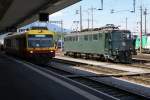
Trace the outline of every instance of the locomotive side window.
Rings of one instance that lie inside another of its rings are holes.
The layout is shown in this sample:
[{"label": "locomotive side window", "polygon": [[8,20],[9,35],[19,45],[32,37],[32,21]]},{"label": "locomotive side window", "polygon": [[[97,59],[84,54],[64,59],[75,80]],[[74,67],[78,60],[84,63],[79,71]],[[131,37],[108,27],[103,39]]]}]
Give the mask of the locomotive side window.
[{"label": "locomotive side window", "polygon": [[93,35],[93,40],[98,40],[98,35],[96,34]]},{"label": "locomotive side window", "polygon": [[85,35],[84,38],[85,41],[88,41],[88,35]]},{"label": "locomotive side window", "polygon": [[78,36],[75,36],[75,41],[78,41]]},{"label": "locomotive side window", "polygon": [[75,37],[73,35],[72,37],[72,41],[74,42],[75,41]]},{"label": "locomotive side window", "polygon": [[65,36],[64,41],[67,41],[67,38]]},{"label": "locomotive side window", "polygon": [[103,38],[102,37],[102,34],[100,32],[99,34],[99,39]]},{"label": "locomotive side window", "polygon": [[69,40],[70,41],[72,41],[72,37],[70,35]]},{"label": "locomotive side window", "polygon": [[89,35],[89,40],[92,41],[92,35]]}]

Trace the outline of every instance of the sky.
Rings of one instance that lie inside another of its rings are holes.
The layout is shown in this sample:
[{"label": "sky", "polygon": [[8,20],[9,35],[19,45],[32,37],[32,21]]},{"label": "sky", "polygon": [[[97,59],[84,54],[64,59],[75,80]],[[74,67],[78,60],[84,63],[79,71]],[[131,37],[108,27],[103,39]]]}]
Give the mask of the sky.
[{"label": "sky", "polygon": [[[100,10],[94,10],[94,19],[93,24],[94,22],[94,27],[99,27],[104,26],[107,24],[113,24],[117,26],[120,26],[121,29],[125,29],[126,27],[126,16],[127,18],[127,25],[128,29],[132,31],[133,32],[139,32],[140,26],[139,21],[140,23],[140,7],[142,4],[143,10],[146,8],[148,9],[148,13],[150,13],[150,0],[136,0],[136,12],[134,13],[128,12],[132,10],[133,10],[133,0],[103,0],[104,2],[104,9],[99,11]],[[49,16],[50,20],[59,21],[59,20],[63,20],[63,26],[68,29],[79,29],[79,24],[75,23],[72,22],[75,21],[79,21],[79,14],[76,14],[76,10],[80,10],[80,6],[82,6],[83,22],[83,28],[87,28],[88,10],[89,12],[90,23],[90,27],[92,26],[91,23],[91,16],[92,16],[90,8],[97,8],[95,9],[101,8],[101,0],[82,0],[82,1],[75,4],[62,10],[51,15]],[[147,17],[147,31],[150,32],[150,14],[148,14]],[[121,11],[121,12],[111,14],[111,9],[113,9],[116,11]],[[143,17],[143,32],[144,30],[144,15]],[[123,10],[130,10],[128,11],[122,11]]]}]

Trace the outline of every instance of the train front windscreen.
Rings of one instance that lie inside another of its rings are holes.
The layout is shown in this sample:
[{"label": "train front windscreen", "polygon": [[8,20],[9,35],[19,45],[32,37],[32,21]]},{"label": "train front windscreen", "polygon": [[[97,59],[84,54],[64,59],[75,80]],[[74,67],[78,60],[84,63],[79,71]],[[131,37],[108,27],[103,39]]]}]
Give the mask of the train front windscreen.
[{"label": "train front windscreen", "polygon": [[48,48],[53,46],[53,36],[51,35],[28,35],[28,48]]},{"label": "train front windscreen", "polygon": [[132,44],[131,37],[131,32],[127,31],[114,31],[112,34],[112,48],[116,50],[117,49],[122,51],[123,50],[127,50],[131,48],[131,42]]}]

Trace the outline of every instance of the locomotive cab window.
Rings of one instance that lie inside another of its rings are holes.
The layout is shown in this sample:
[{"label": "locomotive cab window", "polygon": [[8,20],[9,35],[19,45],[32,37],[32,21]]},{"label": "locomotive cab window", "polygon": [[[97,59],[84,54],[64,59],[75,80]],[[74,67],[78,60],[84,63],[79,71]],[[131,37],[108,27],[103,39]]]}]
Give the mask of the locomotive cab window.
[{"label": "locomotive cab window", "polygon": [[53,45],[52,40],[53,42],[53,36],[51,35],[28,35],[28,47],[31,48],[38,48],[45,47],[46,48],[54,46]]}]

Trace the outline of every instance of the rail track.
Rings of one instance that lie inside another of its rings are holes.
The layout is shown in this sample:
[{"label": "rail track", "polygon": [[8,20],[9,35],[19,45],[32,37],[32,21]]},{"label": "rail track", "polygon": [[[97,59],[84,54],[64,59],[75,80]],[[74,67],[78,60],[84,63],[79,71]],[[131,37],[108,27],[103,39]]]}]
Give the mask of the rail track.
[{"label": "rail track", "polygon": [[123,76],[120,78],[122,78],[136,82],[147,85],[150,85],[150,73],[143,75],[142,74],[138,76],[139,75],[135,76]]},{"label": "rail track", "polygon": [[[145,100],[149,99],[149,97],[145,97],[138,94],[135,94],[128,91],[126,91],[123,89],[117,88],[113,86],[105,84],[95,80],[96,79],[92,79],[92,77],[97,78],[95,77],[100,77],[98,76],[92,76],[76,75],[73,73],[59,69],[53,67],[47,66],[45,66],[43,67],[49,70],[53,71],[76,82],[84,85],[90,88],[94,89],[99,92],[103,93],[112,97],[116,99],[114,100]],[[104,77],[106,76],[101,76]],[[106,78],[108,77],[107,75]]]},{"label": "rail track", "polygon": [[143,100],[147,98],[144,98],[135,94],[133,94],[129,92],[119,89],[115,87],[104,84],[96,81],[89,78],[81,77],[73,77],[75,78],[70,78],[73,80],[79,82],[92,88],[97,90],[98,91],[105,93],[113,97],[118,99],[119,100]]},{"label": "rail track", "polygon": [[94,76],[90,77],[92,76],[76,75],[73,73],[59,69],[52,67],[48,66],[44,65],[46,66],[41,66],[48,70],[52,71],[58,74],[68,78],[87,87],[90,88],[91,88],[99,92],[107,95],[113,98],[115,99],[113,100],[148,100],[149,98],[150,97],[146,97],[138,94],[135,94],[131,92],[123,90],[124,89],[117,88],[113,86],[108,85],[100,82],[93,79],[91,78],[93,77],[97,77],[99,76]]}]

